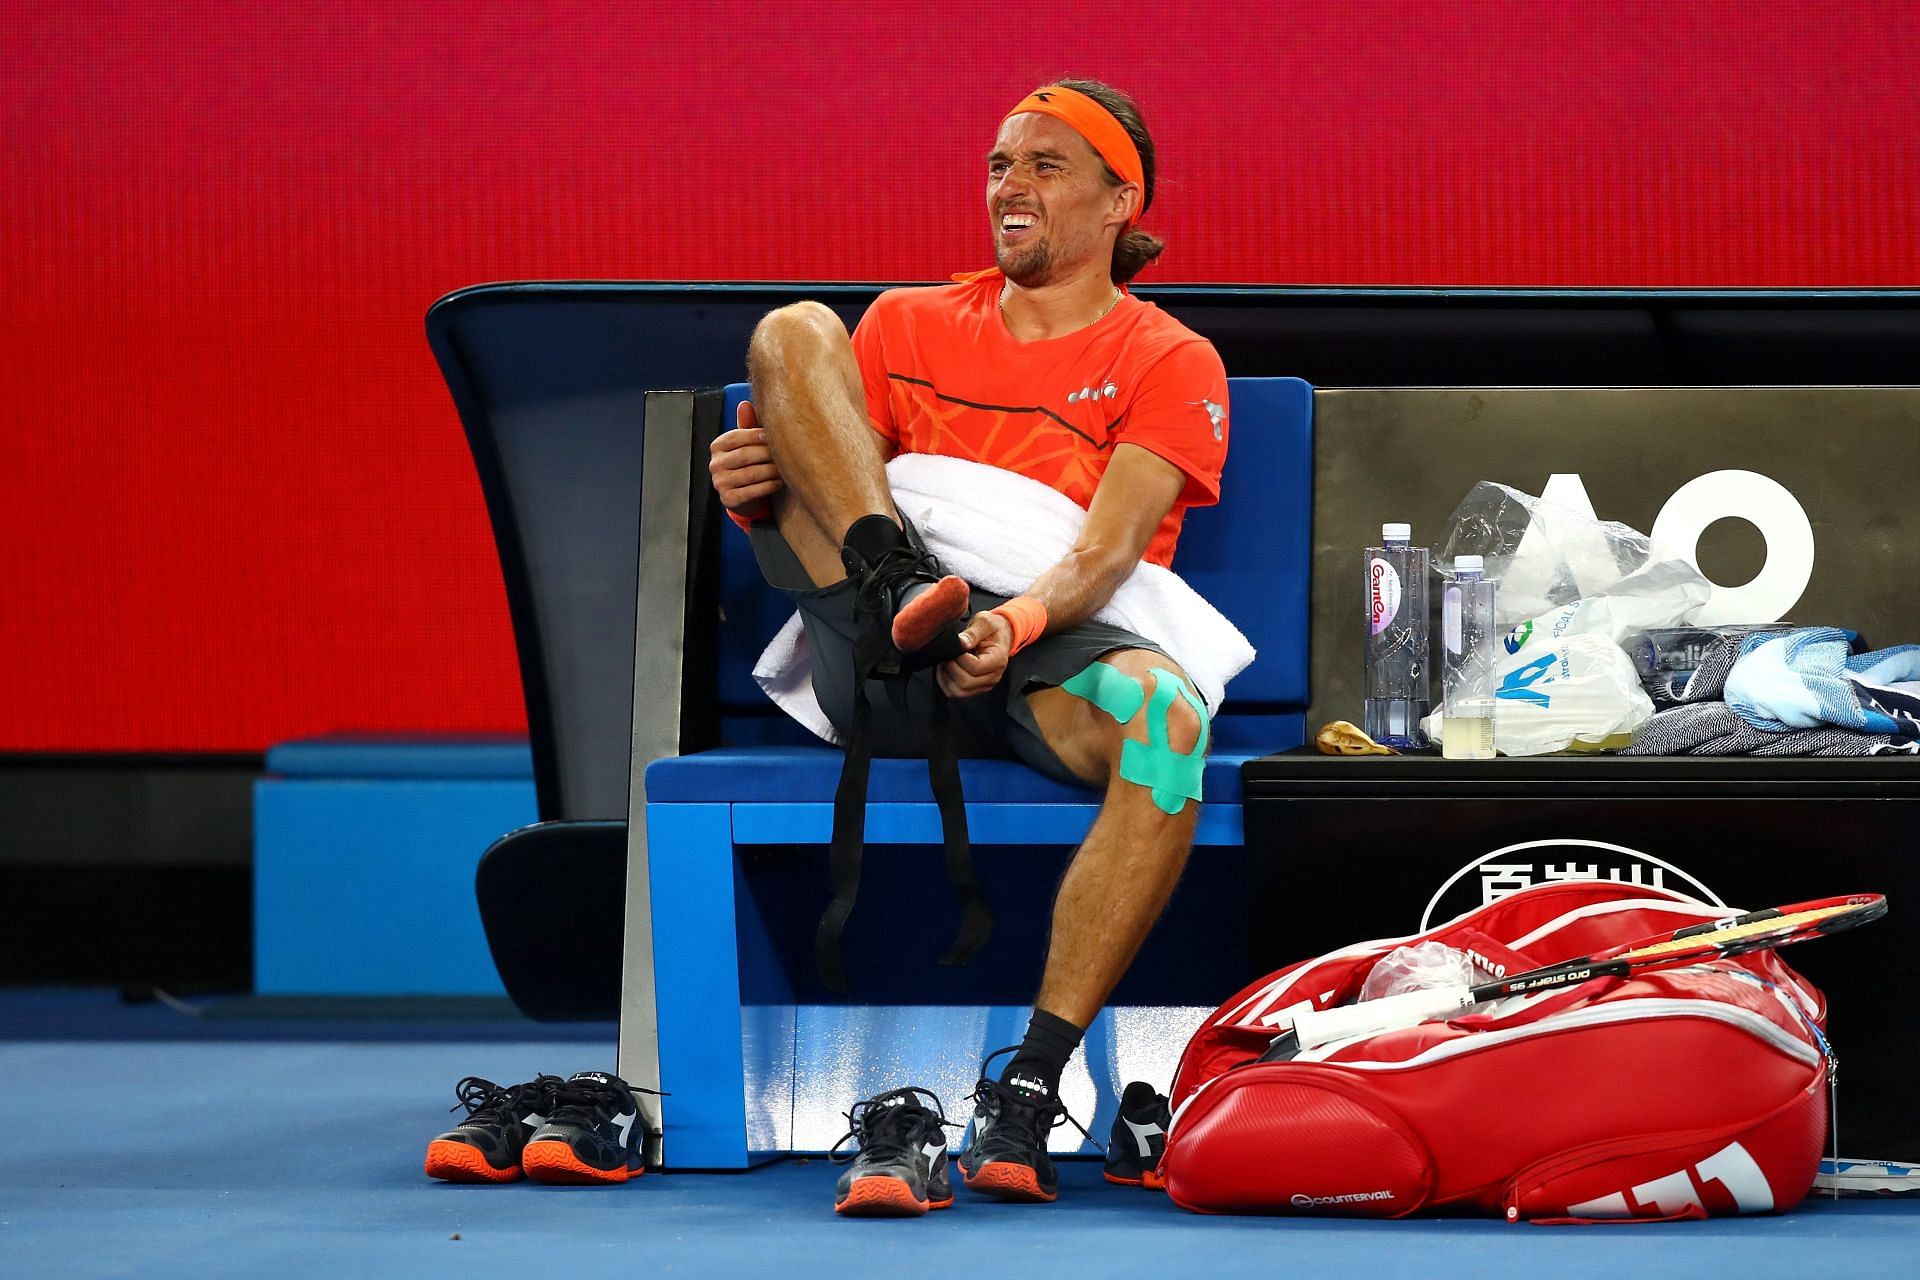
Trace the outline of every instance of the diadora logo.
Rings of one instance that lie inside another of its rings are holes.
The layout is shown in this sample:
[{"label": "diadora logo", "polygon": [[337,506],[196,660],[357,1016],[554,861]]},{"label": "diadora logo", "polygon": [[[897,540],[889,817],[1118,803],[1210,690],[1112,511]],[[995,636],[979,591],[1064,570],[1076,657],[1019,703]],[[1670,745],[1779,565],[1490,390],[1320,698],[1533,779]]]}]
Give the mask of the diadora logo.
[{"label": "diadora logo", "polygon": [[1387,1201],[1394,1199],[1393,1192],[1386,1190],[1375,1191],[1324,1196],[1312,1196],[1300,1192],[1291,1197],[1289,1203],[1297,1208],[1321,1207]]},{"label": "diadora logo", "polygon": [[1717,906],[1726,905],[1716,893],[1688,873],[1659,857],[1620,845],[1582,838],[1551,838],[1513,844],[1491,851],[1454,872],[1431,898],[1418,925],[1420,931],[1538,884],[1587,880],[1602,880],[1674,891]]},{"label": "diadora logo", "polygon": [[1567,1217],[1596,1218],[1671,1217],[1707,1208],[1707,1188],[1717,1182],[1738,1213],[1770,1212],[1774,1206],[1773,1191],[1764,1171],[1740,1142],[1734,1142],[1695,1165],[1636,1185],[1631,1188],[1567,1206]]},{"label": "diadora logo", "polygon": [[1066,401],[1070,404],[1092,400],[1110,400],[1117,396],[1118,392],[1117,386],[1110,381],[1103,381],[1096,385],[1084,386],[1078,390],[1068,394]]},{"label": "diadora logo", "polygon": [[1119,1119],[1132,1134],[1136,1144],[1138,1153],[1143,1158],[1152,1159],[1152,1139],[1164,1135],[1164,1130],[1157,1124],[1141,1124],[1122,1115]]},{"label": "diadora logo", "polygon": [[1213,439],[1218,440],[1223,439],[1223,427],[1226,417],[1226,407],[1203,397],[1199,400],[1186,402],[1187,404],[1202,407],[1208,415],[1212,429]]},{"label": "diadora logo", "polygon": [[1013,1075],[1008,1078],[1007,1083],[1043,1096],[1049,1095],[1050,1091],[1045,1081],[1038,1079]]}]

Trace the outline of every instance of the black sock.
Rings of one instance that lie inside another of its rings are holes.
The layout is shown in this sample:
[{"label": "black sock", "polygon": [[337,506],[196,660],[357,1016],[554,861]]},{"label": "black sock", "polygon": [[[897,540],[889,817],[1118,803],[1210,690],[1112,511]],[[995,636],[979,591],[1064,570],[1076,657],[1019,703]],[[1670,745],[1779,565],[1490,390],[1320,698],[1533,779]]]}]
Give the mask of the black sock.
[{"label": "black sock", "polygon": [[872,565],[889,549],[907,543],[903,528],[885,515],[875,514],[863,517],[848,528],[843,538],[843,546],[857,555],[862,564]]},{"label": "black sock", "polygon": [[1028,1098],[1052,1100],[1057,1097],[1060,1078],[1068,1061],[1084,1036],[1084,1029],[1036,1007],[1029,1024],[1025,1038],[1003,1072],[1001,1081]]}]

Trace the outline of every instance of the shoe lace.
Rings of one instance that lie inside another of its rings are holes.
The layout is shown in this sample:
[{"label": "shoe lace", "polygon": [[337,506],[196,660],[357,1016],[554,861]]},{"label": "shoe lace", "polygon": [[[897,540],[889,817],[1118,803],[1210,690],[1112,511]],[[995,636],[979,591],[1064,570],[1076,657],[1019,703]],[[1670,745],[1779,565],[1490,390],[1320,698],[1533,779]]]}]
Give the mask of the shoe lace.
[{"label": "shoe lace", "polygon": [[631,1094],[644,1093],[653,1096],[667,1096],[664,1092],[628,1085],[621,1081],[556,1080],[550,1110],[547,1114],[548,1123],[587,1125],[597,1123],[602,1117],[624,1113],[633,1105]]},{"label": "shoe lace", "polygon": [[[887,1159],[904,1157],[915,1149],[921,1129],[929,1122],[938,1127],[960,1128],[959,1123],[947,1120],[940,1100],[932,1091],[916,1086],[896,1089],[856,1103],[845,1114],[850,1128],[828,1152],[832,1163],[848,1163],[864,1155]],[[930,1108],[912,1101],[890,1106],[880,1106],[881,1099],[903,1094],[924,1096],[931,1104]],[[856,1142],[856,1151],[843,1153],[842,1149],[849,1140]]]},{"label": "shoe lace", "polygon": [[940,564],[931,552],[904,542],[887,548],[868,566],[855,591],[855,608],[857,613],[882,614],[891,612],[891,591],[904,581],[911,581],[917,578],[935,582],[941,575]]},{"label": "shoe lace", "polygon": [[1000,1150],[1045,1150],[1050,1131],[1064,1124],[1071,1124],[1089,1144],[1094,1141],[1089,1131],[1068,1113],[1063,1102],[1057,1099],[1036,1100],[1026,1096],[1012,1087],[991,1078],[985,1069],[996,1057],[1017,1051],[1018,1046],[1008,1046],[989,1055],[971,1097],[977,1111],[984,1108],[994,1123],[981,1140],[983,1149]]},{"label": "shoe lace", "polygon": [[480,1077],[468,1076],[458,1082],[455,1089],[457,1101],[449,1111],[466,1108],[469,1122],[484,1121],[500,1122],[517,1119],[523,1104],[532,1104],[530,1109],[543,1112],[551,1109],[553,1092],[563,1083],[558,1076],[540,1075],[532,1081],[505,1087]]}]

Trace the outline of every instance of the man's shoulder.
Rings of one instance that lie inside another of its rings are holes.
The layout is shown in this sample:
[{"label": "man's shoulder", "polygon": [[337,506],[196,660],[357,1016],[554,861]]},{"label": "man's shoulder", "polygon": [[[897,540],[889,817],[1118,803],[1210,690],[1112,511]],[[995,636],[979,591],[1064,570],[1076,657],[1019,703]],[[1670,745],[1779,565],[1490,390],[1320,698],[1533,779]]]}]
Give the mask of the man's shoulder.
[{"label": "man's shoulder", "polygon": [[1219,363],[1219,357],[1211,341],[1153,303],[1144,301],[1138,309],[1128,340],[1129,355],[1139,366],[1151,365],[1177,352],[1189,359]]},{"label": "man's shoulder", "polygon": [[884,290],[870,306],[868,314],[878,320],[916,321],[929,318],[958,316],[967,313],[977,305],[982,287],[979,280],[930,285],[896,287]]}]

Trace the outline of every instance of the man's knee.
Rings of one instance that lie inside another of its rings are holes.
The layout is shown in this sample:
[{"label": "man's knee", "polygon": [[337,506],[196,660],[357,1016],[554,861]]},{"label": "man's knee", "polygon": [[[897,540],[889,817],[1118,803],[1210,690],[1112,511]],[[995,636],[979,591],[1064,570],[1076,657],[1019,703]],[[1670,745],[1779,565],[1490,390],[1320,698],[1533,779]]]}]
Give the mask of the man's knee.
[{"label": "man's knee", "polygon": [[1121,684],[1119,709],[1132,709],[1134,713],[1123,720],[1109,712],[1110,720],[1117,730],[1109,749],[1118,756],[1123,739],[1162,743],[1167,750],[1185,757],[1204,753],[1209,722],[1203,706],[1179,664],[1151,650],[1124,650],[1107,655],[1099,661],[1123,676],[1139,691],[1137,695]]},{"label": "man's knee", "polygon": [[804,300],[778,308],[764,316],[753,331],[748,350],[749,374],[756,377],[765,371],[786,365],[798,354],[820,348],[824,344],[849,342],[847,329],[836,312],[818,301]]},{"label": "man's knee", "polygon": [[1207,746],[1208,721],[1203,710],[1181,696],[1176,696],[1165,710],[1166,748],[1173,754],[1184,757],[1204,756]]},{"label": "man's knee", "polygon": [[1071,744],[1075,771],[1083,776],[1099,775],[1151,791],[1156,804],[1168,814],[1179,814],[1189,800],[1198,801],[1210,729],[1207,711],[1176,663],[1153,651],[1125,650],[1106,655],[1063,684],[1062,691],[1082,700],[1086,710]]}]

